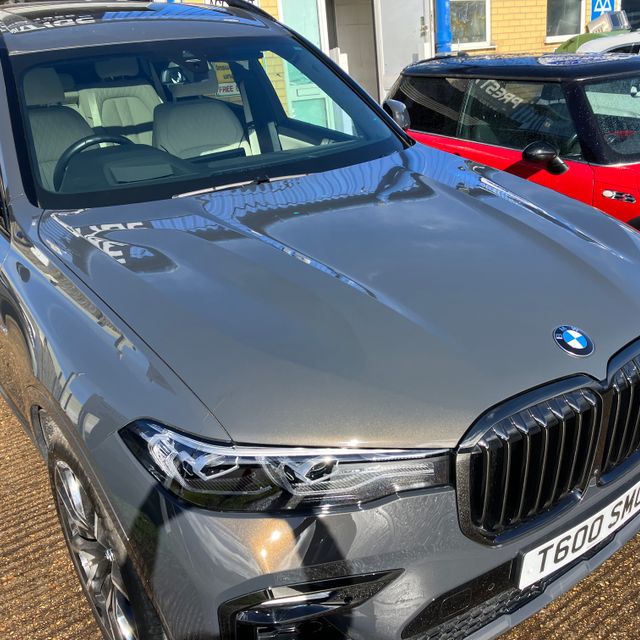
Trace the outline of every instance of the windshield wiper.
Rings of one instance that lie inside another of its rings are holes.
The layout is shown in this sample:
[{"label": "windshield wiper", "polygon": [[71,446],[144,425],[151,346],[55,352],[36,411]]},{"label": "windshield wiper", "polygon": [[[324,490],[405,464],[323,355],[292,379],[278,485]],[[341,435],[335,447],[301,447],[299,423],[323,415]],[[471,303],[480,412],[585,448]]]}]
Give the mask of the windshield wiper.
[{"label": "windshield wiper", "polygon": [[202,195],[249,186],[253,186],[263,184],[267,184],[292,179],[308,176],[309,174],[304,173],[282,176],[270,177],[266,175],[255,178],[251,180],[237,182],[213,186],[198,190],[177,194],[171,197],[174,199]]}]

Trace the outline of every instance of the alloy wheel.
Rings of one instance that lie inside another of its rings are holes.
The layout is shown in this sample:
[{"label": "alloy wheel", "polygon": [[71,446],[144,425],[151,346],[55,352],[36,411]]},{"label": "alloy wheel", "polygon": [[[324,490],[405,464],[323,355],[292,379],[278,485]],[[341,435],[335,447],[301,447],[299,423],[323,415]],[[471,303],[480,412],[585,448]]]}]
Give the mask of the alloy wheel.
[{"label": "alloy wheel", "polygon": [[115,551],[104,522],[78,477],[66,463],[57,461],[54,474],[55,490],[62,522],[70,549],[85,589],[110,640],[139,640],[130,601]]}]

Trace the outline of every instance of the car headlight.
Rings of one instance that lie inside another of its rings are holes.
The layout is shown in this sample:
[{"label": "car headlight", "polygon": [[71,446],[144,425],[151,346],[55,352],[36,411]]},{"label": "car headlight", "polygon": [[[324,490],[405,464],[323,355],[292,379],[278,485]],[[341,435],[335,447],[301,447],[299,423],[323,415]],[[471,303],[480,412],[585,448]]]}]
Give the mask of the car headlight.
[{"label": "car headlight", "polygon": [[133,454],[164,487],[187,502],[210,509],[226,511],[287,511],[312,507],[355,505],[398,493],[448,484],[450,479],[450,458],[448,450],[419,450],[329,449],[234,446],[209,443],[191,438],[150,421],[138,421],[119,432]]}]

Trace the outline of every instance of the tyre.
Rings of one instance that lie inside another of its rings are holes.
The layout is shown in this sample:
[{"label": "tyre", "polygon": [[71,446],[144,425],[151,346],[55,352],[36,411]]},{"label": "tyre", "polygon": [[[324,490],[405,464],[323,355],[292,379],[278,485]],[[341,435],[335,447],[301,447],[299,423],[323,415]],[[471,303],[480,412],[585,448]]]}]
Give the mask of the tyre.
[{"label": "tyre", "polygon": [[124,544],[114,525],[108,509],[75,455],[65,443],[58,441],[49,449],[49,474],[56,508],[70,555],[86,596],[106,640],[166,640],[161,623],[129,558]]}]

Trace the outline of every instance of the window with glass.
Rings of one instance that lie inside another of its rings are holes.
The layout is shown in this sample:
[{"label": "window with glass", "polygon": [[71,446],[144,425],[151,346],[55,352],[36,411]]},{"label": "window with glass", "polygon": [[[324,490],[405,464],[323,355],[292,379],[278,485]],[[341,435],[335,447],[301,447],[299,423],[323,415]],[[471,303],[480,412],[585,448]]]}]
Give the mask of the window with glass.
[{"label": "window with glass", "polygon": [[18,94],[34,181],[42,207],[102,206],[115,203],[151,200],[203,189],[278,179],[282,177],[319,172],[363,162],[401,150],[406,143],[376,113],[310,50],[291,39],[250,37],[232,40],[222,39],[147,43],[13,56],[12,61],[18,84]]},{"label": "window with glass", "polygon": [[422,132],[448,136],[457,136],[462,107],[469,80],[459,78],[419,77],[405,76],[401,80],[394,98],[404,103],[407,107],[410,116],[412,129]]},{"label": "window with glass", "polygon": [[451,0],[450,6],[451,16],[452,41],[454,45],[477,44],[488,42],[489,38],[488,30],[489,6],[489,0]]},{"label": "window with glass", "polygon": [[632,29],[636,29],[640,28],[640,0],[622,0],[620,8],[626,12],[629,21],[631,25]]},{"label": "window with glass", "polygon": [[543,83],[486,79],[476,79],[471,82],[461,117],[459,136],[471,141],[521,150],[533,141],[546,141],[556,146],[562,156],[576,159],[582,155],[576,131],[561,85],[557,83]]},{"label": "window with glass", "polygon": [[607,52],[614,53],[636,54],[640,53],[640,42],[635,44],[630,44],[614,48]]},{"label": "window with glass", "polygon": [[553,37],[568,36],[578,34],[582,32],[583,10],[583,4],[584,0],[547,0],[547,37]]},{"label": "window with glass", "polygon": [[597,123],[599,132],[608,150],[619,156],[623,156],[626,161],[640,161],[640,75],[590,83],[585,85],[586,96]]}]

